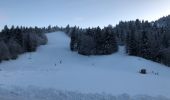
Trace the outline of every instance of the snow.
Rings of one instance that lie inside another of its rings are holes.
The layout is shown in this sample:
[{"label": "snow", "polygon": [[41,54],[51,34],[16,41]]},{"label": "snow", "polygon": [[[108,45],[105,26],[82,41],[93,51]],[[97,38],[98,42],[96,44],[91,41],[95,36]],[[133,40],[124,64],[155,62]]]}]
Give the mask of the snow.
[{"label": "snow", "polygon": [[51,89],[42,89],[35,87],[29,87],[25,89],[16,87],[10,90],[0,89],[0,94],[3,94],[1,95],[0,96],[0,100],[170,100],[170,99],[160,96],[155,97],[143,95],[139,95],[135,96],[132,97],[127,94],[123,94],[115,96],[114,96],[110,94],[106,94],[104,93],[100,94],[94,93],[96,94],[88,93],[79,93],[77,92],[61,91],[50,88]]},{"label": "snow", "polygon": [[[34,98],[31,100],[39,100],[42,96],[43,100],[54,100],[54,98],[60,98],[60,97],[64,100],[78,100],[72,97],[83,98],[87,98],[85,100],[99,100],[96,98],[108,98],[112,97],[114,98],[105,100],[123,100],[120,98],[124,98],[124,96],[132,98],[128,100],[142,100],[141,98],[147,98],[143,100],[168,100],[169,100],[170,96],[170,77],[170,68],[161,64],[156,63],[139,57],[129,56],[125,54],[124,47],[119,47],[119,52],[111,55],[103,56],[85,56],[79,55],[75,52],[71,52],[69,48],[70,39],[62,32],[56,32],[52,33],[47,33],[49,43],[44,46],[40,46],[36,52],[23,54],[17,60],[5,61],[0,64],[0,100],[14,100],[10,98],[20,98],[16,100],[29,100],[27,99],[22,99],[27,97]],[[143,68],[147,69],[148,74],[144,75],[140,74],[139,70]],[[15,96],[12,94],[16,92],[19,95]],[[69,98],[61,97],[64,95],[65,95]],[[56,95],[52,99],[51,95]],[[59,96],[60,92],[63,95]],[[34,94],[36,94],[32,97],[29,97]],[[159,75],[155,75],[156,72]],[[96,97],[96,92],[98,94]],[[48,94],[45,93],[48,92]],[[46,98],[44,96],[45,94]]]}]

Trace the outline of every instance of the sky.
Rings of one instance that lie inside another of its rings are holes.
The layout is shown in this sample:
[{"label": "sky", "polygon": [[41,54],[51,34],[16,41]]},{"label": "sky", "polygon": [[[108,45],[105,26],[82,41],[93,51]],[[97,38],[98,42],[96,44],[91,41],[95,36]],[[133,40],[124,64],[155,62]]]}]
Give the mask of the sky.
[{"label": "sky", "polygon": [[119,23],[119,21],[126,21],[138,19],[143,20],[153,21],[163,16],[166,16],[170,14],[170,0],[1,0],[0,3],[0,29],[1,29],[6,25],[32,26],[37,26],[41,27],[50,25],[67,26],[65,25],[69,24],[72,26],[76,25],[85,28],[85,27],[106,26],[109,24],[113,25],[113,26]]}]

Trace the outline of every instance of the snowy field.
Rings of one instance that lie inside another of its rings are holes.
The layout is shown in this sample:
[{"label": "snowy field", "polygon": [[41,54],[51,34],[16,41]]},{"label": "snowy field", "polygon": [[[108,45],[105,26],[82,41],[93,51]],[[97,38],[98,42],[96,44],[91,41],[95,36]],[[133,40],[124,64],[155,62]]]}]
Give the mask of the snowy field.
[{"label": "snowy field", "polygon": [[[123,47],[119,47],[119,52],[111,55],[105,56],[83,56],[69,50],[69,45],[70,39],[64,33],[60,32],[56,32],[47,34],[48,38],[48,44],[44,46],[38,48],[37,52],[29,53],[20,56],[17,60],[5,61],[0,64],[0,100],[101,100],[141,100],[170,100],[170,91],[170,68],[160,64],[150,61],[144,59],[139,57],[135,57],[126,55]],[[139,74],[139,69],[146,68],[149,73],[145,75]],[[155,75],[156,72],[159,75]]]}]

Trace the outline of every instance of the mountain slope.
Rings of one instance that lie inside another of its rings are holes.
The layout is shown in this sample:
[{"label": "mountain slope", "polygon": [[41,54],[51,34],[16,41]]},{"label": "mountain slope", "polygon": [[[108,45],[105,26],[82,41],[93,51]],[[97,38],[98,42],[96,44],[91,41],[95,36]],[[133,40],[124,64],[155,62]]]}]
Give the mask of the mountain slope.
[{"label": "mountain slope", "polygon": [[[15,86],[21,88],[26,88],[30,86],[42,88],[51,88],[64,91],[64,90],[73,91],[78,91],[82,93],[100,93],[104,92],[109,94],[116,95],[126,93],[130,95],[142,95],[157,96],[161,95],[170,98],[170,77],[169,79],[170,73],[170,68],[160,64],[138,57],[129,56],[124,53],[124,47],[119,47],[119,52],[111,55],[103,56],[83,56],[69,50],[69,45],[70,39],[62,32],[51,33],[47,34],[49,41],[47,45],[39,47],[38,52],[28,53],[21,56],[16,61],[2,62],[0,65],[0,84],[1,88],[8,89]],[[149,73],[145,75],[139,74],[139,69],[146,68]],[[156,72],[159,75],[155,75]]]}]

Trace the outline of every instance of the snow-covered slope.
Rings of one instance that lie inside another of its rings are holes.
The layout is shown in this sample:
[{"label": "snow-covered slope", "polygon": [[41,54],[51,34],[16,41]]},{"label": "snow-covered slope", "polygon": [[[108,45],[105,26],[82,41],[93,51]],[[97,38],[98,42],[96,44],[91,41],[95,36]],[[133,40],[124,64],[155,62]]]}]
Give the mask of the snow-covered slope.
[{"label": "snow-covered slope", "polygon": [[[160,64],[137,57],[129,56],[124,53],[124,47],[119,47],[119,52],[111,55],[103,56],[83,56],[69,50],[69,45],[70,39],[64,33],[60,32],[51,33],[47,34],[48,38],[48,44],[44,46],[39,47],[38,52],[29,53],[22,55],[16,60],[5,62],[0,63],[0,83],[1,91],[4,89],[7,91],[14,87],[18,88],[23,89],[24,93],[26,93],[25,89],[29,87],[37,87],[41,89],[46,89],[50,88],[63,91],[67,90],[68,91],[75,91],[87,94],[88,93],[101,93],[105,92],[107,94],[118,95],[126,93],[132,96],[139,95],[160,96],[158,95],[164,96],[170,98],[170,68]],[[146,68],[149,73],[145,75],[139,74],[139,70],[142,68]],[[0,98],[2,96],[4,92],[1,92],[0,93]],[[156,72],[159,75],[155,75]],[[11,98],[6,100],[12,100]]]}]

